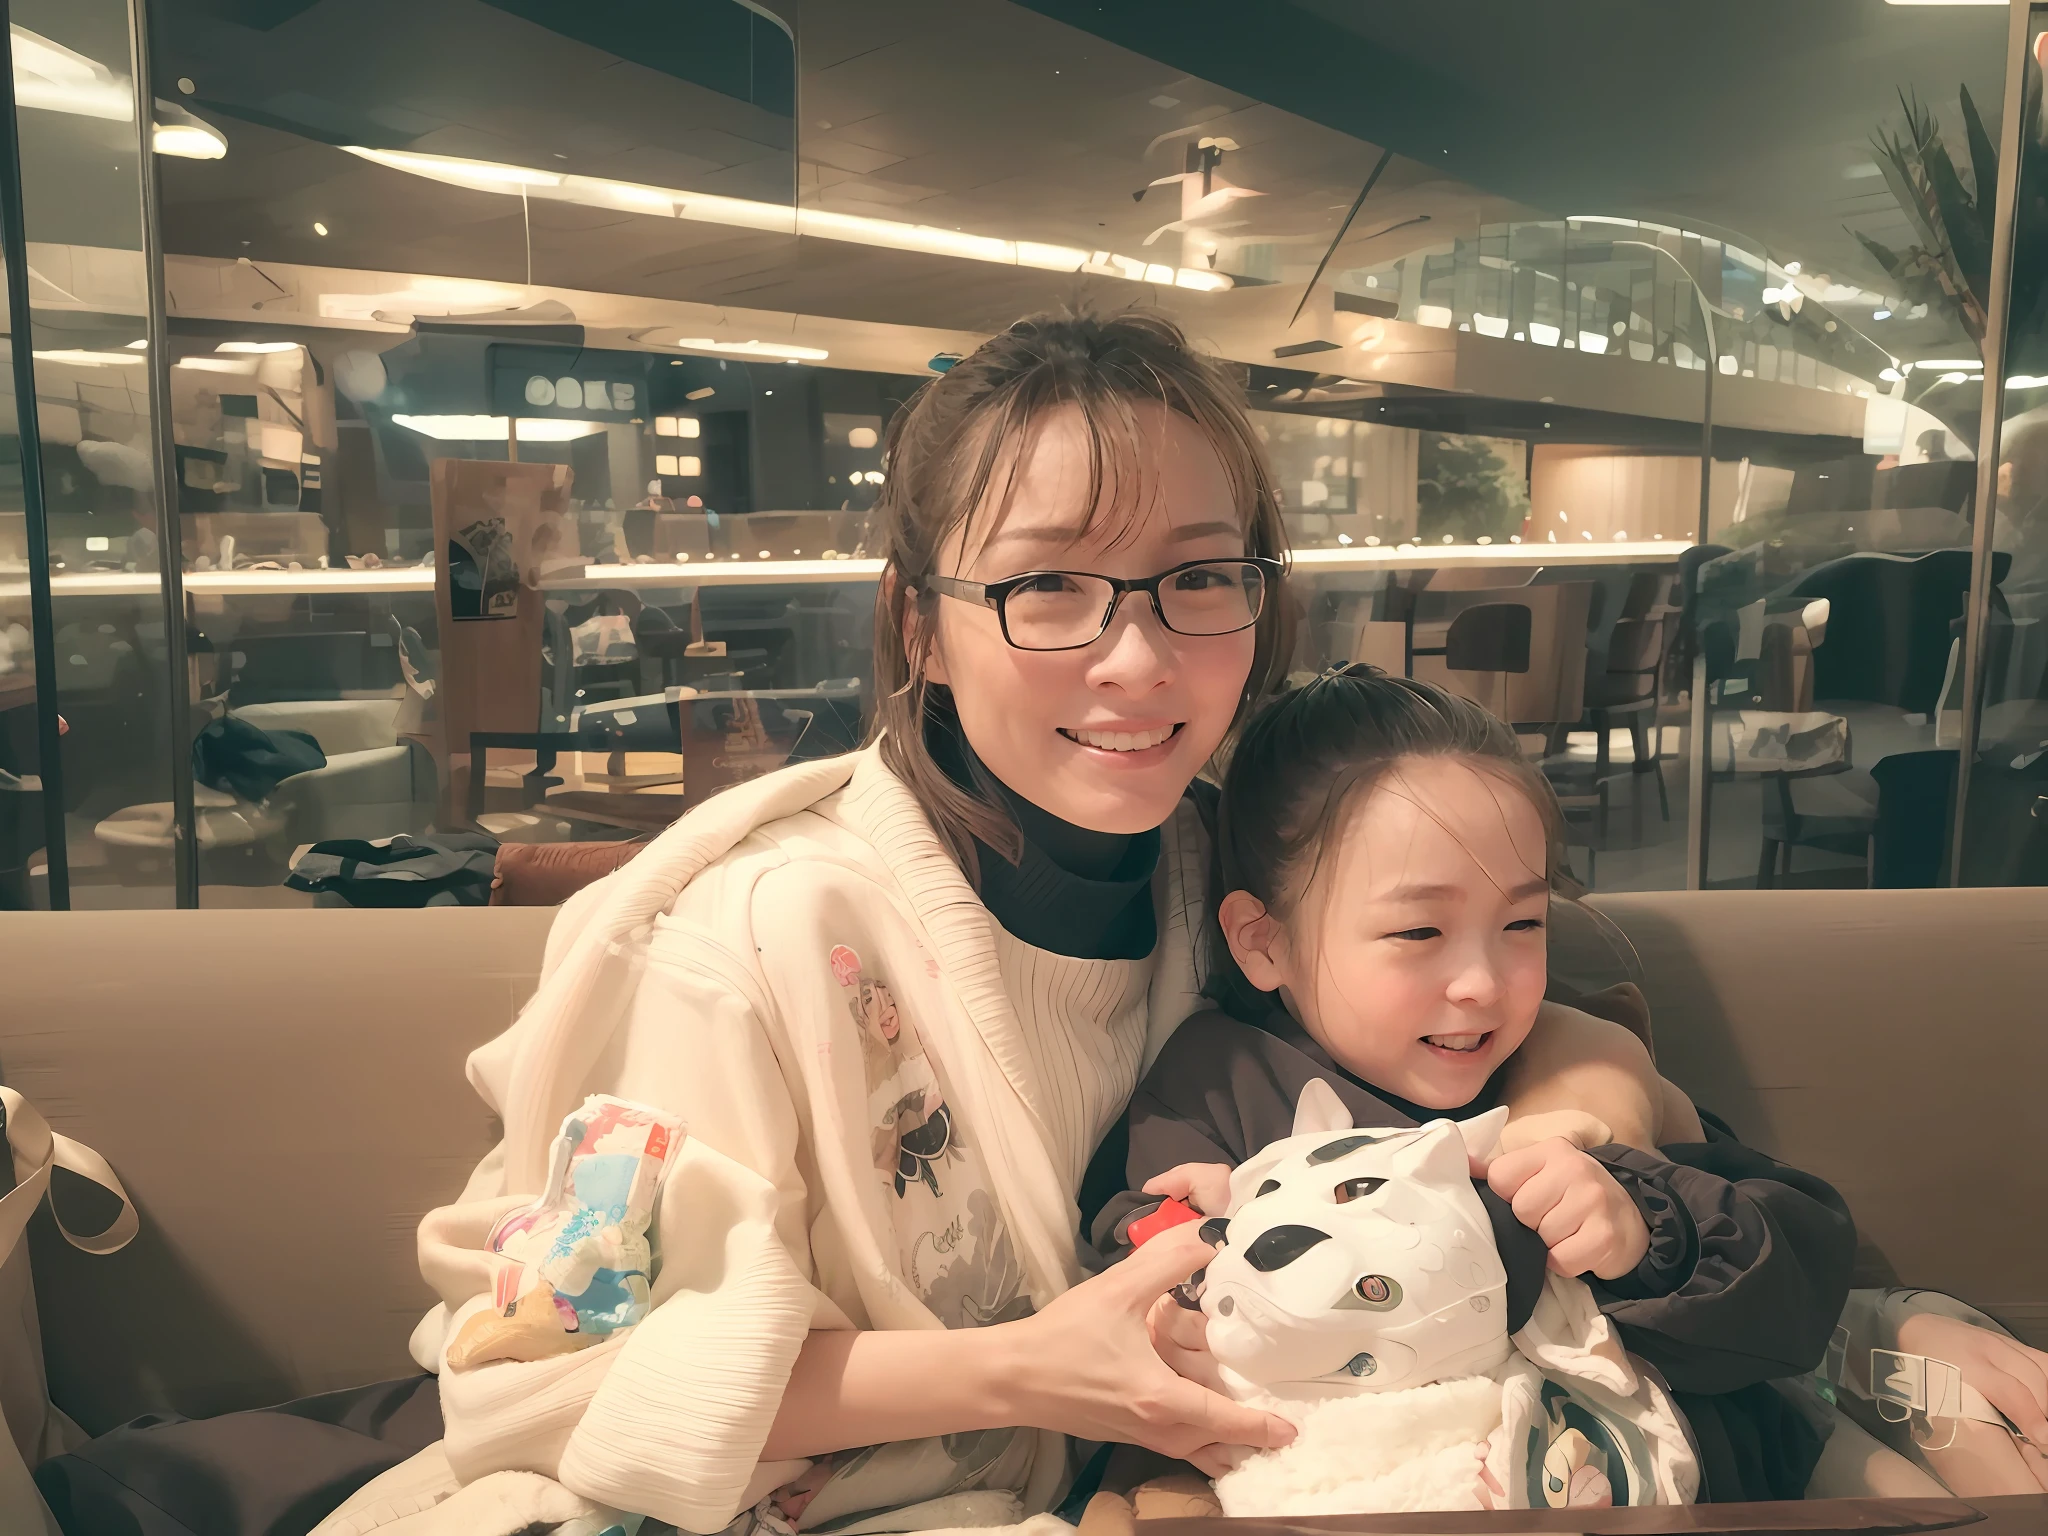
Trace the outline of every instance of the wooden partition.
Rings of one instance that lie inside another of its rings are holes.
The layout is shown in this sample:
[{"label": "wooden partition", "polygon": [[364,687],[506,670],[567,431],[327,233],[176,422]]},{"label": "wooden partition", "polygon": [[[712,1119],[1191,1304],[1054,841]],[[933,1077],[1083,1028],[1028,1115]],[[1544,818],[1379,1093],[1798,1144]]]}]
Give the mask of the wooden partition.
[{"label": "wooden partition", "polygon": [[[428,742],[441,772],[443,826],[461,825],[467,800],[471,733],[476,732],[534,732],[539,724],[544,594],[523,578],[532,558],[535,531],[564,524],[572,475],[567,466],[442,459],[431,465],[432,511],[435,542],[435,602],[440,641],[440,672]],[[460,617],[451,584],[451,542],[468,528],[498,520],[512,548],[518,577],[496,617]]]}]

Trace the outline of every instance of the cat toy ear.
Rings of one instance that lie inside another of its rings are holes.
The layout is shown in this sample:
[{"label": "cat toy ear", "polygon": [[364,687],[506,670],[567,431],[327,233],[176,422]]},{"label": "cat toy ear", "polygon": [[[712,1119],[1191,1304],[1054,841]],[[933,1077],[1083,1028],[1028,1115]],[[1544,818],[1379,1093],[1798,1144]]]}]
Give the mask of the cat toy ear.
[{"label": "cat toy ear", "polygon": [[1458,1123],[1458,1128],[1469,1157],[1482,1162],[1490,1161],[1497,1151],[1501,1133],[1507,1123],[1510,1111],[1506,1106],[1502,1106]]},{"label": "cat toy ear", "polygon": [[1298,1101],[1293,1123],[1293,1134],[1297,1136],[1347,1130],[1354,1128],[1353,1117],[1328,1083],[1320,1079],[1311,1079],[1303,1088]]}]

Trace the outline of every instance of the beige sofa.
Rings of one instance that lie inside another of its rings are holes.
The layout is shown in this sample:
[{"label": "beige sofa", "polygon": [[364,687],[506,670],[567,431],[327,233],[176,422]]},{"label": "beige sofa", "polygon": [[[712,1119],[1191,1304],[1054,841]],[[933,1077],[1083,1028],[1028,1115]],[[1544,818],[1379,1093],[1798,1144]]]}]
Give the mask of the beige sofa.
[{"label": "beige sofa", "polygon": [[[461,1074],[464,1054],[505,1026],[534,985],[550,910],[488,909],[0,915],[0,1077],[113,1162],[142,1210],[142,1234],[126,1252],[99,1260],[68,1250],[39,1215],[33,1245],[54,1399],[93,1431],[148,1410],[211,1414],[410,1371],[404,1340],[429,1298],[414,1267],[414,1226],[424,1209],[453,1195],[495,1131]],[[1610,897],[1601,903],[1640,954],[1663,1069],[1757,1145],[1834,1181],[1866,1233],[1865,1284],[1889,1278],[1956,1292],[2039,1344],[2048,1327],[2048,1143],[2040,1106],[2048,1081],[2048,890],[1663,894]],[[1559,939],[1558,971],[1588,982],[1614,978],[1612,962],[1576,928]]]}]

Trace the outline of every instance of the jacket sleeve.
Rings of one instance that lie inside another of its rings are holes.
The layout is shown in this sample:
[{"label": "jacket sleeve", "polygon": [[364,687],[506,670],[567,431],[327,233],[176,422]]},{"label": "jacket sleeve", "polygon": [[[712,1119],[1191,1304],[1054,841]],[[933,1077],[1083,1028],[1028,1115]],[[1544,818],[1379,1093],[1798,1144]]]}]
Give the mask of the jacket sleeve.
[{"label": "jacket sleeve", "polygon": [[1659,1156],[1613,1145],[1593,1152],[1637,1203],[1653,1236],[1650,1251],[1635,1272],[1611,1282],[1591,1282],[1604,1312],[1620,1327],[1626,1346],[1658,1369],[1676,1392],[1718,1394],[1811,1370],[1821,1361],[1847,1298],[1856,1247],[1854,1223],[1840,1195],[1826,1183],[1744,1146],[1723,1123],[1702,1112],[1706,1142],[1664,1147]]},{"label": "jacket sleeve", "polygon": [[1139,1087],[1118,1127],[1104,1141],[1103,1154],[1113,1158],[1120,1144],[1123,1150],[1123,1166],[1114,1182],[1115,1191],[1089,1220],[1085,1234],[1104,1264],[1117,1262],[1133,1250],[1127,1232],[1130,1223],[1158,1209],[1162,1199],[1142,1193],[1143,1185],[1156,1175],[1184,1163],[1216,1163],[1233,1168],[1243,1160],[1244,1151],[1199,1108],[1193,1115],[1181,1115],[1159,1098],[1151,1077]]},{"label": "jacket sleeve", "polygon": [[684,1119],[687,1135],[658,1200],[651,1232],[657,1257],[652,1311],[638,1327],[573,1354],[532,1362],[499,1362],[456,1371],[445,1366],[445,1346],[463,1320],[489,1304],[494,1261],[485,1244],[495,1218],[537,1191],[496,1187],[482,1169],[460,1204],[429,1214],[420,1233],[422,1271],[441,1295],[447,1318],[436,1341],[448,1459],[464,1482],[501,1469],[540,1472],[600,1504],[650,1513],[688,1531],[714,1531],[802,1465],[763,1466],[758,1459],[798,1352],[813,1324],[845,1319],[813,1286],[794,1103],[742,964],[672,919],[659,923],[623,1027],[591,1064],[586,1087],[659,1107]]}]

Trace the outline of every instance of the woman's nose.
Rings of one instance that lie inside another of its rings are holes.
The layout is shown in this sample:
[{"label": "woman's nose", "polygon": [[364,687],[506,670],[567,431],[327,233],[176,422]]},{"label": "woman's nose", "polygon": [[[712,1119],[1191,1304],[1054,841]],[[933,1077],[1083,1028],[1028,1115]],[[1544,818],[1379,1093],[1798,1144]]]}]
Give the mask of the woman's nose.
[{"label": "woman's nose", "polygon": [[1115,682],[1130,691],[1155,685],[1171,673],[1173,662],[1172,640],[1144,592],[1123,593],[1103,637],[1097,643],[1103,650],[1093,669],[1099,681]]}]

